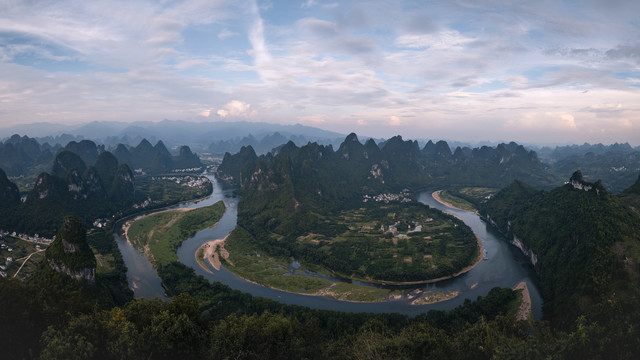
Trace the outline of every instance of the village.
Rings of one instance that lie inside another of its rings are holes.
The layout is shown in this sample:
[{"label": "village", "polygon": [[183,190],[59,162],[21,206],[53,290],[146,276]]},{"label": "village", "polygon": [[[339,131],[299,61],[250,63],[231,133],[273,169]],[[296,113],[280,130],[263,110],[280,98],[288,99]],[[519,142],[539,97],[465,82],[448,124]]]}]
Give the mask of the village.
[{"label": "village", "polygon": [[[18,267],[18,265],[13,265],[19,269],[11,270],[16,277],[26,262],[33,254],[43,252],[47,247],[42,245],[48,245],[55,240],[41,237],[37,234],[33,236],[0,230],[0,276],[5,277],[9,276],[8,271],[12,265],[18,263],[22,260],[22,264]],[[28,243],[20,243],[24,241]]]},{"label": "village", "polygon": [[11,232],[0,230],[0,242],[3,243],[3,239],[7,236],[15,237],[22,240],[31,242],[36,243],[48,245],[52,243],[55,239],[55,235],[53,238],[48,238],[40,237],[37,233],[32,236],[22,233],[18,234],[15,232]]},{"label": "village", "polygon": [[370,201],[381,202],[387,203],[398,201],[402,203],[412,202],[411,195],[409,190],[405,188],[401,192],[397,194],[391,193],[387,193],[375,195],[371,196],[372,195],[363,195],[363,203],[366,203]]},{"label": "village", "polygon": [[151,178],[153,181],[164,180],[169,181],[185,186],[195,188],[199,188],[207,186],[210,180],[204,177],[186,176],[155,176]]}]

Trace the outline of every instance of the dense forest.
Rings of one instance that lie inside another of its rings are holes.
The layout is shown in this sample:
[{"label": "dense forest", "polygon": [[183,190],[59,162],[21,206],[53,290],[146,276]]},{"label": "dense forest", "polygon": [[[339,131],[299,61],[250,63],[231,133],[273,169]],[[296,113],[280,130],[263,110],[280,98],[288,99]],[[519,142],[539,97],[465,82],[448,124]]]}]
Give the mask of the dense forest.
[{"label": "dense forest", "polygon": [[[496,194],[481,210],[481,214],[531,257],[539,275],[544,304],[545,318],[551,320],[555,327],[563,329],[574,329],[577,321],[579,326],[590,323],[594,330],[606,333],[619,341],[638,346],[638,325],[640,321],[640,290],[638,273],[640,260],[640,214],[632,209],[619,198],[610,194],[599,182],[586,182],[578,170],[572,176],[567,184],[549,191],[539,191],[521,182],[516,181]],[[629,194],[635,191],[633,187],[622,194]]]}]

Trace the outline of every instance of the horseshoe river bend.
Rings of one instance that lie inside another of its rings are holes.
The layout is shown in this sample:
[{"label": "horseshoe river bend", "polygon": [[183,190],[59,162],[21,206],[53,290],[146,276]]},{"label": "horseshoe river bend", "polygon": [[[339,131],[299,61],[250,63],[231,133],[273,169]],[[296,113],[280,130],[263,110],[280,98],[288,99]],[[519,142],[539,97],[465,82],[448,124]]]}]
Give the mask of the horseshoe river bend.
[{"label": "horseshoe river bend", "polygon": [[[287,304],[307,306],[312,308],[351,312],[401,313],[412,316],[432,310],[450,310],[463,303],[465,299],[475,300],[479,296],[485,296],[494,286],[512,288],[521,281],[526,282],[531,299],[532,313],[535,319],[542,318],[542,301],[537,286],[535,272],[521,252],[475,213],[449,207],[438,202],[433,198],[431,191],[418,193],[417,199],[424,204],[456,216],[466,223],[481,240],[482,246],[488,252],[487,260],[482,261],[469,271],[454,278],[429,284],[416,285],[406,290],[407,292],[416,289],[425,290],[456,291],[460,294],[453,299],[436,303],[423,305],[412,305],[410,299],[405,297],[395,300],[367,303],[342,301],[320,296],[301,295],[269,288],[244,280],[223,267],[217,270],[210,266],[211,273],[202,269],[196,261],[194,254],[201,245],[208,241],[223,238],[236,227],[238,198],[232,195],[232,190],[223,188],[213,176],[207,175],[213,186],[213,192],[205,199],[189,202],[172,207],[172,209],[201,207],[210,205],[221,200],[227,204],[226,212],[214,227],[205,229],[183,242],[177,253],[179,261],[192,268],[211,282],[218,281],[235,289],[257,296],[272,299]],[[141,251],[133,247],[122,235],[123,219],[115,227],[114,236],[128,269],[127,274],[129,286],[134,292],[136,298],[144,297],[149,299],[157,297],[166,299],[162,285],[156,271]]]}]

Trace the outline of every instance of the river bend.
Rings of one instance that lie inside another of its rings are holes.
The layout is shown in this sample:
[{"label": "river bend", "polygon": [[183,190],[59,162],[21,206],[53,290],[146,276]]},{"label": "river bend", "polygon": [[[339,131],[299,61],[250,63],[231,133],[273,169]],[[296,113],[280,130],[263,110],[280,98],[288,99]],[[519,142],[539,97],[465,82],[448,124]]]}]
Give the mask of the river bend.
[{"label": "river bend", "polygon": [[[179,261],[195,270],[195,272],[211,281],[218,281],[238,290],[284,303],[306,306],[313,308],[350,312],[400,313],[412,316],[434,309],[439,310],[450,310],[463,303],[465,299],[475,300],[479,296],[485,296],[495,286],[512,288],[521,281],[526,281],[530,293],[534,318],[538,319],[542,318],[542,301],[537,287],[535,273],[527,260],[516,247],[509,244],[504,237],[483,221],[475,213],[451,208],[439,203],[431,196],[431,192],[423,192],[417,195],[418,201],[435,208],[459,217],[467,224],[480,239],[489,259],[482,261],[470,271],[455,278],[417,287],[426,290],[458,291],[459,295],[454,299],[434,304],[420,305],[411,305],[409,298],[375,303],[359,303],[342,301],[324,297],[296,294],[269,288],[244,280],[223,267],[218,271],[212,268],[213,274],[202,269],[196,261],[194,255],[197,249],[207,241],[223,238],[236,227],[238,198],[232,196],[232,190],[224,189],[213,176],[207,176],[213,184],[213,193],[204,200],[182,204],[173,208],[190,208],[208,206],[222,199],[227,206],[227,210],[217,225],[199,232],[180,246],[177,253]],[[156,271],[140,250],[134,248],[121,235],[121,226],[116,225],[116,240],[128,269],[127,278],[136,298],[142,297],[149,298],[159,297],[165,299],[164,290]]]}]

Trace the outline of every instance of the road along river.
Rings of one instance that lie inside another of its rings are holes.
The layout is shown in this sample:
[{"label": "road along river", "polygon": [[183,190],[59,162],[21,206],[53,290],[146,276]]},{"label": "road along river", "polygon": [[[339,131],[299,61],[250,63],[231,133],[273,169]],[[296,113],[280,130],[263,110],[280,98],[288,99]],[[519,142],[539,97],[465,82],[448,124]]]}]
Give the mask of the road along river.
[{"label": "road along river", "polygon": [[[253,295],[276,300],[283,303],[307,306],[312,308],[351,312],[396,312],[413,316],[431,310],[450,310],[463,303],[465,299],[475,300],[479,296],[485,296],[493,286],[512,288],[521,281],[526,282],[529,290],[534,318],[538,319],[542,317],[542,301],[537,287],[535,273],[528,261],[517,248],[507,243],[504,237],[484,222],[474,213],[445,206],[434,199],[431,191],[418,194],[417,199],[424,204],[459,217],[466,223],[481,240],[483,249],[487,250],[487,260],[482,261],[470,271],[455,278],[412,288],[421,290],[458,291],[459,295],[453,299],[433,304],[421,305],[411,305],[411,300],[407,298],[374,303],[362,303],[342,301],[320,296],[301,295],[269,288],[242,279],[223,267],[217,270],[210,267],[211,272],[207,272],[199,266],[194,255],[198,248],[207,241],[223,238],[236,227],[238,198],[232,197],[232,191],[223,189],[213,176],[207,176],[213,182],[213,193],[206,199],[177,206],[175,208],[188,208],[208,206],[222,199],[226,204],[227,210],[217,225],[199,232],[180,246],[177,253],[179,261],[194,269],[196,273],[212,281],[218,281],[233,288]],[[158,297],[165,298],[163,288],[155,270],[140,250],[134,248],[121,235],[121,227],[117,223],[115,237],[128,269],[127,278],[136,298],[140,297],[151,298]]]}]

